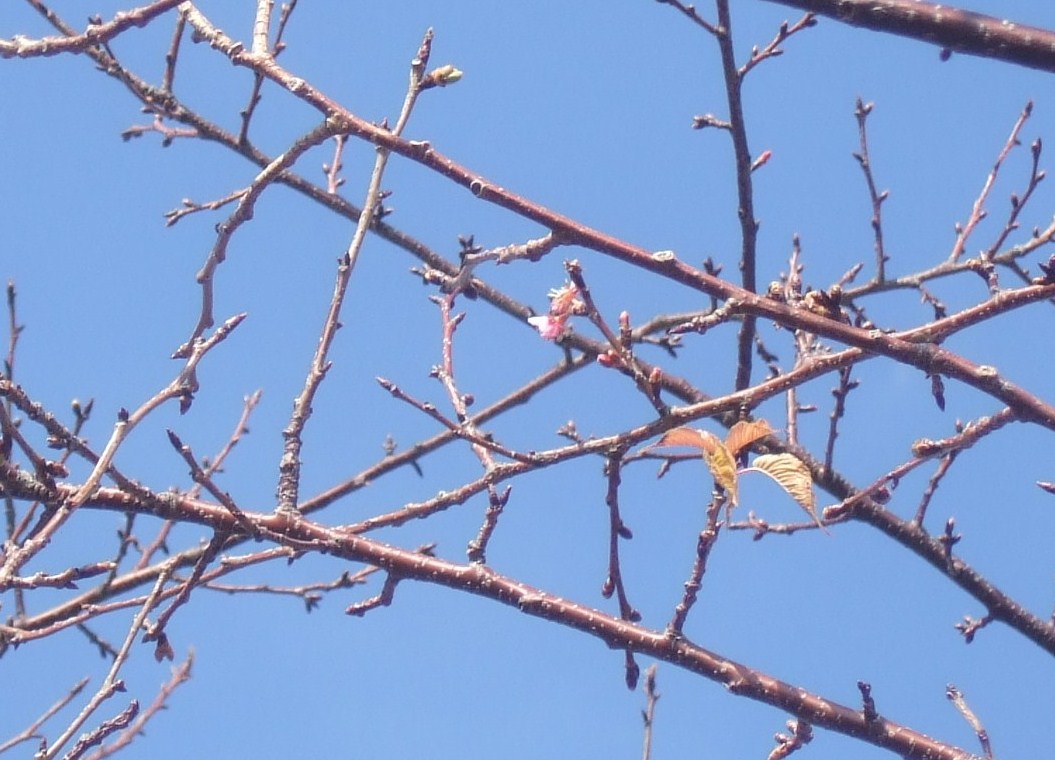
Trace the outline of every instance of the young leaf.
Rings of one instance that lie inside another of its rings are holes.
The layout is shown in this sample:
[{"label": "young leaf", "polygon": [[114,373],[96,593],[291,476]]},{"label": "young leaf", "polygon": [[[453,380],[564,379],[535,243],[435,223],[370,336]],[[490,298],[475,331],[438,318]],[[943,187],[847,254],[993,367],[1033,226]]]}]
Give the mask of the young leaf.
[{"label": "young leaf", "polygon": [[707,463],[707,468],[714,477],[714,481],[726,491],[734,508],[736,504],[736,460],[723,443],[715,434],[689,427],[675,427],[649,447],[673,445],[686,445],[699,450]]},{"label": "young leaf", "polygon": [[733,506],[737,505],[738,501],[737,480],[737,470],[735,460],[733,456],[725,445],[715,439],[714,451],[704,453],[704,458],[715,480],[727,493]]},{"label": "young leaf", "polygon": [[756,441],[774,432],[767,421],[759,419],[751,422],[741,420],[734,424],[730,429],[725,442],[727,448],[735,459],[744,449]]},{"label": "young leaf", "polygon": [[737,487],[737,471],[735,459],[726,446],[713,434],[707,431],[686,427],[679,427],[668,431],[651,448],[663,446],[688,446],[700,450],[703,458],[715,480],[729,495],[731,503],[735,506],[738,498]]},{"label": "young leaf", "polygon": [[750,469],[760,471],[772,478],[805,510],[821,529],[827,532],[821,520],[817,515],[811,474],[807,466],[792,454],[785,453],[774,455],[761,455],[755,458]]},{"label": "young leaf", "polygon": [[664,446],[687,446],[699,449],[704,452],[711,453],[720,442],[713,434],[707,431],[686,427],[678,427],[667,432],[650,448]]}]

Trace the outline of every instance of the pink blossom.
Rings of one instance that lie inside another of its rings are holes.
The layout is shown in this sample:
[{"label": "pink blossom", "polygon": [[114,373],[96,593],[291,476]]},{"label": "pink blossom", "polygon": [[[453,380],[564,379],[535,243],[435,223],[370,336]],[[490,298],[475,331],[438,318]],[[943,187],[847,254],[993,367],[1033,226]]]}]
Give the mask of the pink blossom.
[{"label": "pink blossom", "polygon": [[578,299],[579,292],[576,286],[572,283],[567,283],[560,288],[551,289],[548,295],[551,300],[550,313],[554,315],[566,315],[579,311],[583,306],[582,301]]},{"label": "pink blossom", "polygon": [[566,316],[558,316],[546,315],[529,317],[527,321],[539,331],[541,337],[546,340],[556,341],[564,332]]}]

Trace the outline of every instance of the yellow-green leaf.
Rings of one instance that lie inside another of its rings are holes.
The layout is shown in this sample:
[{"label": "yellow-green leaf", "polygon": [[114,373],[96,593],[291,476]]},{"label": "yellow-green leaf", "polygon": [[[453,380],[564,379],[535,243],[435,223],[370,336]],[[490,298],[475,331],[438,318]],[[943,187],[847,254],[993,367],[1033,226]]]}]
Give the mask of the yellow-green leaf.
[{"label": "yellow-green leaf", "polygon": [[727,493],[733,506],[737,505],[738,500],[737,481],[737,471],[735,459],[725,445],[715,439],[715,445],[713,451],[705,452],[704,458],[715,480]]},{"label": "yellow-green leaf", "polygon": [[731,427],[725,441],[725,445],[734,458],[740,454],[744,449],[756,441],[775,432],[764,418],[753,421],[739,421]]},{"label": "yellow-green leaf", "polygon": [[761,455],[755,458],[750,469],[757,470],[767,475],[777,482],[810,516],[824,530],[824,525],[817,515],[811,474],[807,466],[800,459],[789,453],[771,455]]}]

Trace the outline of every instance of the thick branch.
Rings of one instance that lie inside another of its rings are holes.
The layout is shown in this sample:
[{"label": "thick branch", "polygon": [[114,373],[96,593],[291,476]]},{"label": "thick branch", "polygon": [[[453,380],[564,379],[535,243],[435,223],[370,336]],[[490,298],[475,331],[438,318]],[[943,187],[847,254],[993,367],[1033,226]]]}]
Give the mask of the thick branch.
[{"label": "thick branch", "polygon": [[934,43],[947,50],[1005,61],[1036,69],[1055,72],[1055,32],[948,6],[912,0],[768,0],[781,4],[817,13],[851,25]]},{"label": "thick branch", "polygon": [[[908,758],[923,760],[971,760],[975,756],[961,748],[945,744],[909,728],[826,699],[696,645],[683,638],[650,629],[523,584],[482,565],[461,565],[312,522],[293,513],[246,514],[263,531],[280,534],[301,546],[312,545],[334,556],[379,567],[400,578],[429,582],[492,599],[530,615],[561,624],[602,640],[608,647],[641,653],[673,664],[717,682],[734,693],[785,710],[817,726],[855,737]],[[220,533],[238,530],[238,521],[222,506],[172,497],[164,500],[170,511],[160,517],[208,525]],[[105,487],[97,492],[92,503],[124,510],[144,509],[156,515],[156,505],[142,505],[131,495]]]}]

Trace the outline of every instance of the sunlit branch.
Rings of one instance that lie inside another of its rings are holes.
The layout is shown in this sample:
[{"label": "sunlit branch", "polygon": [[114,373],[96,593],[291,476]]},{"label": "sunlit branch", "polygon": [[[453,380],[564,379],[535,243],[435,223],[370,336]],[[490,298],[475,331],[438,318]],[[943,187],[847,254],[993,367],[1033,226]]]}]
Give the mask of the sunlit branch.
[{"label": "sunlit branch", "polygon": [[852,25],[875,31],[887,32],[938,45],[945,51],[951,51],[1009,62],[1033,68],[1055,72],[1055,35],[1050,31],[946,5],[914,0],[769,0],[780,4],[810,11]]}]

